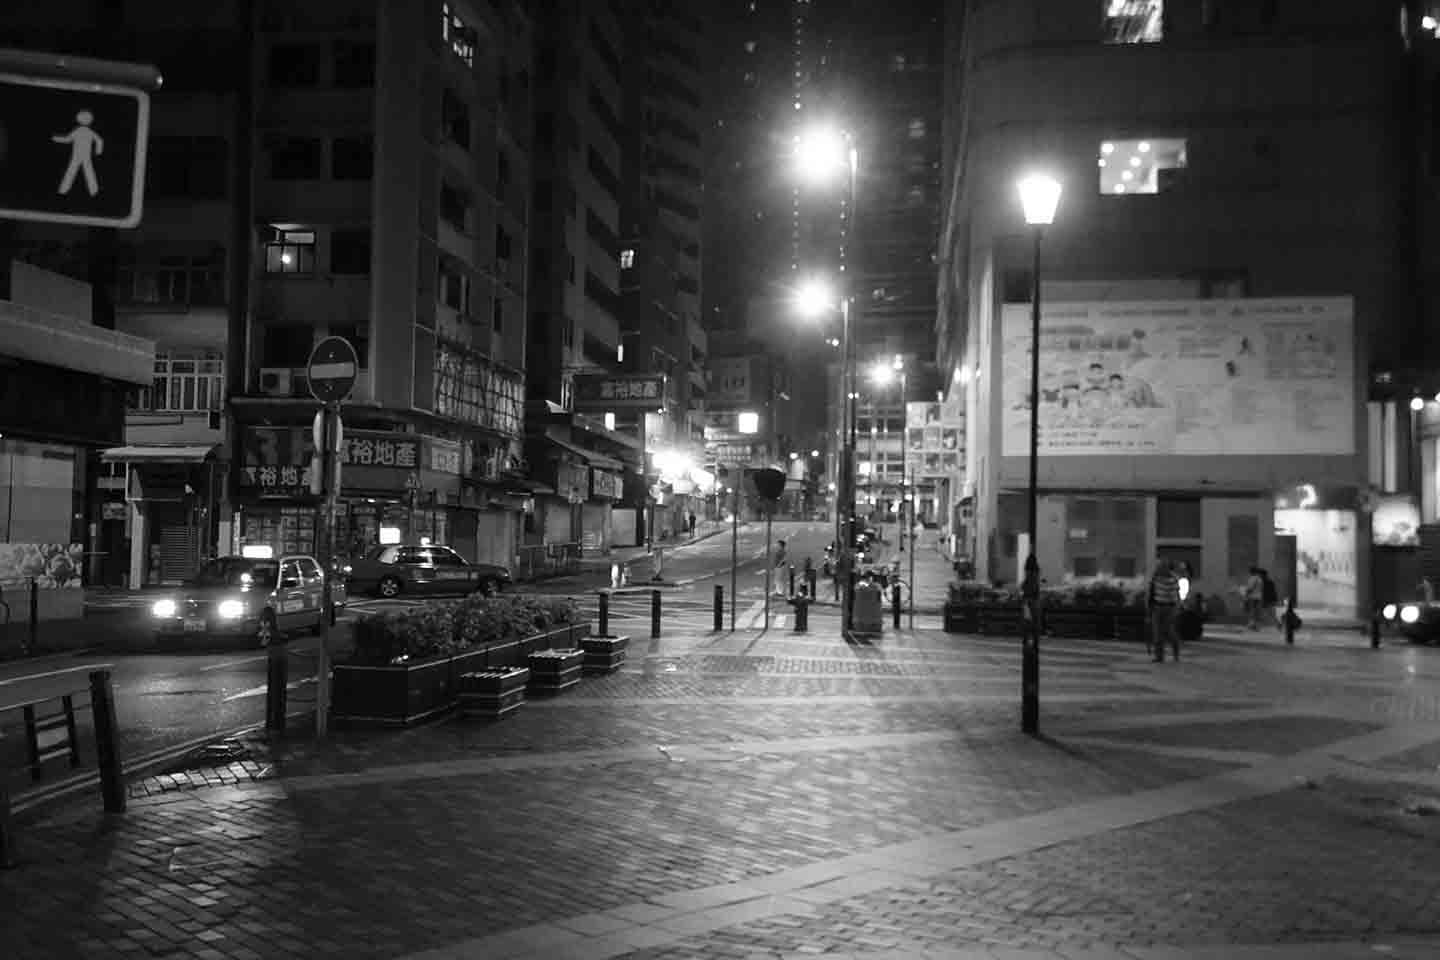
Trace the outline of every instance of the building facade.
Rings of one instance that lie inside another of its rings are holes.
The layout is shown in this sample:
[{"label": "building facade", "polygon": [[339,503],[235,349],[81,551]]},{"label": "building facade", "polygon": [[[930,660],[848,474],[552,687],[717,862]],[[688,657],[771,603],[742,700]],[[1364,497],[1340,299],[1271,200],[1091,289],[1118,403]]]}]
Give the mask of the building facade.
[{"label": "building facade", "polygon": [[1339,1],[1287,7],[1164,0],[1090,5],[952,3],[944,236],[940,259],[939,356],[966,411],[965,540],[981,577],[1013,581],[1027,552],[1025,508],[1033,236],[1024,224],[1015,183],[1028,170],[1047,170],[1065,186],[1055,221],[1043,233],[1039,561],[1047,580],[1144,575],[1158,556],[1187,563],[1203,591],[1231,605],[1251,565],[1265,566],[1301,605],[1350,617],[1369,602],[1369,514],[1356,507],[1357,492],[1368,484],[1368,372],[1391,363],[1417,342],[1407,206],[1414,137],[1404,121],[1406,41],[1394,10]]}]

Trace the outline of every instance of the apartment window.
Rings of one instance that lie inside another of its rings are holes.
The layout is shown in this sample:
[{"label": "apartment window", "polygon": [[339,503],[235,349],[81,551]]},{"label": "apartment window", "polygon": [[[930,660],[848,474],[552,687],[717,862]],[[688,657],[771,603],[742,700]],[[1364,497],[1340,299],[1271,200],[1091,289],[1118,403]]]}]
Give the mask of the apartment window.
[{"label": "apartment window", "polygon": [[318,85],[320,78],[320,69],[322,54],[320,44],[278,44],[271,47],[268,55],[267,78],[269,85],[277,87],[309,87]]},{"label": "apartment window", "polygon": [[504,326],[504,312],[503,301],[497,297],[492,306],[492,330],[496,333],[502,333]]},{"label": "apartment window", "polygon": [[363,369],[368,367],[368,355],[369,339],[368,328],[353,324],[347,325],[339,325],[331,324],[329,328],[329,335],[340,337],[349,341],[355,349],[359,366]]},{"label": "apartment window", "polygon": [[1106,43],[1142,43],[1157,42],[1163,39],[1163,12],[1164,0],[1103,0],[1103,36]]},{"label": "apartment window", "polygon": [[265,269],[267,273],[302,274],[312,274],[315,269],[315,233],[311,231],[287,231],[281,233],[273,240],[265,245]]},{"label": "apartment window", "polygon": [[636,251],[633,249],[625,249],[620,252],[619,263],[621,269],[632,269],[635,264],[635,257]]},{"label": "apartment window", "polygon": [[179,412],[202,412],[222,409],[225,385],[222,354],[216,351],[180,352],[156,352],[154,366],[154,376],[151,387],[142,389],[136,399],[136,408],[141,410]]},{"label": "apartment window", "polygon": [[456,56],[468,67],[473,67],[476,47],[477,34],[473,27],[469,27],[449,3],[442,3],[442,21],[441,34],[442,40],[451,51]]},{"label": "apartment window", "polygon": [[315,332],[311,326],[302,326],[274,324],[263,327],[263,338],[261,367],[295,368],[306,364],[314,346]]},{"label": "apartment window", "polygon": [[342,41],[336,42],[333,65],[333,80],[336,87],[352,89],[373,87],[375,76],[375,60],[376,48],[373,42]]},{"label": "apartment window", "polygon": [[373,140],[370,136],[336,137],[332,143],[331,172],[333,179],[349,181],[369,181],[373,176]]},{"label": "apartment window", "polygon": [[469,198],[463,190],[446,183],[442,183],[440,188],[439,205],[439,215],[442,221],[448,224],[456,230],[463,233],[467,230],[467,225],[470,202]]},{"label": "apartment window", "polygon": [[273,138],[267,145],[270,178],[277,180],[309,180],[320,179],[322,175],[322,147],[320,138],[308,137]]},{"label": "apartment window", "polygon": [[1108,195],[1147,194],[1162,193],[1176,188],[1187,166],[1187,141],[1182,138],[1149,138],[1145,139],[1108,140],[1101,143],[1098,159],[1100,193]]},{"label": "apartment window", "polygon": [[447,140],[464,149],[469,150],[471,141],[471,131],[468,107],[458,94],[447,88],[442,93],[441,114],[442,134]]},{"label": "apartment window", "polygon": [[561,322],[561,339],[562,347],[566,349],[573,348],[575,340],[575,327],[573,319],[563,316]]},{"label": "apartment window", "polygon": [[461,313],[468,313],[470,292],[469,279],[458,266],[442,258],[438,267],[438,291],[440,302],[444,305]]},{"label": "apartment window", "polygon": [[122,267],[117,275],[116,295],[119,302],[134,303],[165,304],[179,306],[216,306],[224,304],[224,288],[223,255],[213,258],[162,258],[157,266],[148,265]]},{"label": "apartment window", "polygon": [[369,228],[337,228],[331,232],[331,273],[343,275],[364,275],[370,273],[371,240]]}]

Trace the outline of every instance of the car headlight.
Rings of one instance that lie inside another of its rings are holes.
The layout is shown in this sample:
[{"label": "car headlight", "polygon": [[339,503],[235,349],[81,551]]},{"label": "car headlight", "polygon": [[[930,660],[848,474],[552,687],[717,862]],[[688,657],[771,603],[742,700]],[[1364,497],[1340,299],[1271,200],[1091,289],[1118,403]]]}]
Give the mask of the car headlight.
[{"label": "car headlight", "polygon": [[1414,624],[1420,619],[1420,607],[1413,605],[1407,605],[1400,610],[1399,617],[1402,622],[1408,624]]},{"label": "car headlight", "polygon": [[172,599],[166,598],[158,600],[152,605],[151,610],[153,616],[159,618],[171,618],[176,616],[177,610],[176,602]]},{"label": "car headlight", "polygon": [[236,600],[225,600],[218,604],[217,611],[220,617],[226,619],[238,619],[244,616],[246,611],[245,605],[242,601]]},{"label": "car headlight", "polygon": [[1387,621],[1395,619],[1398,613],[1398,609],[1396,604],[1391,603],[1383,606],[1381,612],[1382,618]]}]

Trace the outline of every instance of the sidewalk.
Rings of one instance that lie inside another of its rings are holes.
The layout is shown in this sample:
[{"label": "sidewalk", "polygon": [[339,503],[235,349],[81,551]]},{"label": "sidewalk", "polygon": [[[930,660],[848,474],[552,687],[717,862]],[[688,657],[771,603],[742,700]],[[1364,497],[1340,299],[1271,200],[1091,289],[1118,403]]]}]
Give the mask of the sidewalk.
[{"label": "sidewalk", "polygon": [[[944,541],[939,531],[925,529],[916,541],[913,553],[907,540],[903,553],[894,541],[884,548],[882,562],[898,568],[902,578],[909,582],[914,592],[916,612],[931,615],[941,615],[948,596],[948,585],[956,580],[952,563],[944,551]],[[911,570],[912,558],[914,563],[913,580]]]},{"label": "sidewalk", "polygon": [[0,936],[7,958],[181,954],[205,958],[344,957],[707,960],[794,957],[1179,960],[1296,960],[1384,956],[1413,959],[1440,954],[1440,898],[1432,890],[1440,805],[1440,650],[1262,646],[1222,637],[1195,647],[1183,663],[1158,665],[1122,645],[1050,640],[1042,654],[1042,739],[1018,733],[1018,649],[1012,639],[894,632],[865,647],[837,640],[834,611],[817,611],[812,634],[684,632],[634,646],[626,668],[550,700],[534,700],[502,722],[454,721],[403,731],[334,730],[329,743],[245,741],[243,753],[131,784],[131,811],[101,824],[96,797],[20,821],[20,868],[0,874]]}]

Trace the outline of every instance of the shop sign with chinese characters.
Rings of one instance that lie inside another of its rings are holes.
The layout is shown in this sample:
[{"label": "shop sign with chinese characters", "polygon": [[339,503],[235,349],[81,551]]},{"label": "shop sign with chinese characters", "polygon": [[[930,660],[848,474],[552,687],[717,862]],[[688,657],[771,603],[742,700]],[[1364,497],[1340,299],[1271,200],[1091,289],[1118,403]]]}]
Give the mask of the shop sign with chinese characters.
[{"label": "shop sign with chinese characters", "polygon": [[464,460],[461,443],[432,437],[424,437],[425,456],[424,467],[434,472],[457,476],[462,475]]},{"label": "shop sign with chinese characters", "polygon": [[598,469],[591,469],[592,496],[618,500],[623,498],[623,477],[619,474]]},{"label": "shop sign with chinese characters", "polygon": [[[244,435],[241,486],[253,494],[277,498],[309,496],[309,467],[313,446],[310,429],[302,427],[248,427]],[[344,465],[388,467],[413,472],[421,466],[420,450],[421,438],[415,435],[378,431],[346,431],[341,459]]]},{"label": "shop sign with chinese characters", "polygon": [[577,412],[606,412],[621,409],[653,409],[664,405],[667,398],[665,378],[661,375],[615,376],[596,374],[581,374],[574,377],[574,407]]}]

